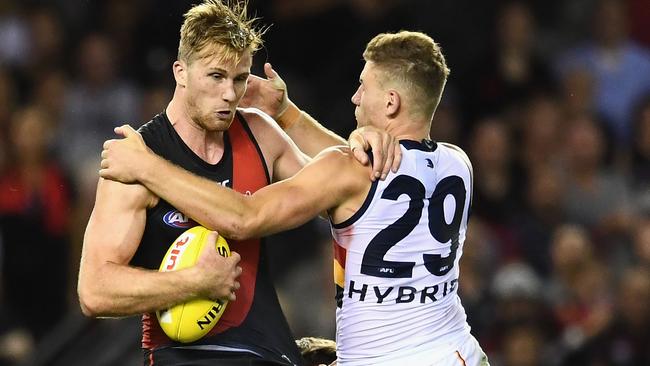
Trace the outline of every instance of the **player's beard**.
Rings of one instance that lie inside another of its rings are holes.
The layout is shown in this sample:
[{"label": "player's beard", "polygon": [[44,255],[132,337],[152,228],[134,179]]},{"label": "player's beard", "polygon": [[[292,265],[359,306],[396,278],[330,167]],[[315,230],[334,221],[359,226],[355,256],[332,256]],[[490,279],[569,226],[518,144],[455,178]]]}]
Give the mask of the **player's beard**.
[{"label": "player's beard", "polygon": [[188,113],[190,117],[195,124],[202,129],[209,132],[226,131],[230,126],[234,118],[234,114],[231,115],[229,119],[225,120],[218,117],[216,112],[211,111],[205,112],[200,109],[193,100],[188,100]]},{"label": "player's beard", "polygon": [[222,119],[217,117],[213,114],[207,113],[209,114],[202,114],[192,117],[193,121],[200,127],[205,130],[210,132],[225,131],[229,128],[233,120],[233,115],[227,120]]}]

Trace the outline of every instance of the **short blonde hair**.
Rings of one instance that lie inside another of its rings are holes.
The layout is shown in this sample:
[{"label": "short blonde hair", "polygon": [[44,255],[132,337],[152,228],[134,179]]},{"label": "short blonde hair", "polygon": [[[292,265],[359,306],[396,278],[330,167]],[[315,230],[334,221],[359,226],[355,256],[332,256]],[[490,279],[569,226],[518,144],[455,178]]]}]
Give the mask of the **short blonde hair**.
[{"label": "short blonde hair", "polygon": [[450,71],[446,63],[445,58],[439,45],[429,36],[421,32],[401,31],[397,33],[382,33],[373,38],[368,44],[363,54],[365,61],[373,62],[381,72],[380,82],[387,84],[397,83],[406,88],[414,103],[414,111],[422,113],[426,117],[431,118],[439,102]]},{"label": "short blonde hair", "polygon": [[[202,3],[194,6],[184,14],[184,21],[181,27],[178,54],[178,59],[189,63],[197,58],[201,58],[209,56],[217,56],[222,61],[237,63],[244,51],[249,50],[254,53],[261,47],[262,43],[261,37],[265,30],[256,28],[255,24],[257,18],[249,18],[247,14],[247,0],[240,1],[236,0],[225,0],[225,3],[220,0],[206,0]],[[218,56],[215,51],[220,51]]]}]

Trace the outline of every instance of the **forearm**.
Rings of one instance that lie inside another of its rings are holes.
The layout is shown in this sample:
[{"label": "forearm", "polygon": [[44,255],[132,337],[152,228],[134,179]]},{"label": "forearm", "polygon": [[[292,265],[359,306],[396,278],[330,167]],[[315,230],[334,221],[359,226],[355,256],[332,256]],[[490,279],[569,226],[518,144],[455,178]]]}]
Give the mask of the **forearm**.
[{"label": "forearm", "polygon": [[[192,285],[191,270],[187,269],[171,272],[161,272],[107,262],[95,267],[95,273],[90,273],[88,278],[80,278],[80,284],[79,288],[83,291],[80,295],[82,309],[86,315],[98,317],[111,317],[135,315],[164,309],[197,297],[198,293]],[[92,282],[92,287],[85,286],[84,281]]]},{"label": "forearm", "polygon": [[[237,240],[263,236],[294,228],[306,222],[327,208],[327,199],[316,198],[318,194],[308,194],[310,199],[299,198],[305,196],[304,189],[291,178],[260,189],[251,196],[243,195],[209,180],[194,175],[176,166],[156,155],[152,154],[141,161],[147,163],[139,172],[138,180],[155,194],[207,228],[218,232],[226,238]],[[317,176],[319,173],[304,172],[301,176]],[[302,185],[317,187],[313,182]]]},{"label": "forearm", "polygon": [[150,154],[143,161],[142,169],[138,169],[138,180],[156,195],[164,200],[208,229],[214,230],[229,238],[239,238],[246,235],[242,228],[245,224],[244,219],[251,216],[254,211],[248,204],[246,197],[220,185],[216,182],[195,175],[173,164],[154,154]]},{"label": "forearm", "polygon": [[311,116],[305,112],[298,109],[292,102],[288,109],[283,114],[278,117],[278,123],[297,145],[302,152],[313,158],[324,149],[333,146],[347,144],[347,141],[334,133],[323,126]]}]

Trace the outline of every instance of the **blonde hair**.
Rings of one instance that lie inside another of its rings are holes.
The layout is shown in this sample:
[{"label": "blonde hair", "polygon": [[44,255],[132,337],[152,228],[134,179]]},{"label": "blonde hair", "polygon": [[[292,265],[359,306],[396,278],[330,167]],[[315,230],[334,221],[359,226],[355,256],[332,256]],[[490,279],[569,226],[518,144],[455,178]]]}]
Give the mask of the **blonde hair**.
[{"label": "blonde hair", "polygon": [[256,28],[255,23],[258,19],[247,17],[247,0],[240,1],[234,0],[225,0],[225,3],[220,0],[206,0],[202,3],[194,6],[184,14],[184,21],[181,27],[178,54],[178,59],[189,63],[197,58],[213,56],[219,57],[222,62],[238,62],[244,51],[249,50],[254,53],[261,47],[262,43],[261,37],[265,30]]},{"label": "blonde hair", "polygon": [[414,103],[413,111],[418,112],[430,119],[435,111],[439,102],[450,71],[446,63],[445,58],[439,45],[429,36],[421,32],[401,31],[397,33],[382,33],[373,38],[367,45],[363,55],[365,61],[373,62],[381,72],[380,82],[391,85],[395,83],[404,87]]}]

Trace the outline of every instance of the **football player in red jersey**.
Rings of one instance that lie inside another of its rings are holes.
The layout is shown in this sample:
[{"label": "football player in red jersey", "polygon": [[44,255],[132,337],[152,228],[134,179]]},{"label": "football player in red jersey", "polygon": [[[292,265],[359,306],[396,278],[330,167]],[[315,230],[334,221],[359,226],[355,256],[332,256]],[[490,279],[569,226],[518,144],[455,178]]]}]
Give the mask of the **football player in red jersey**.
[{"label": "football player in red jersey", "polygon": [[[146,364],[160,365],[195,364],[255,364],[284,365],[301,364],[300,356],[278,302],[274,287],[267,273],[263,239],[253,238],[231,243],[234,255],[224,259],[213,250],[204,250],[196,266],[185,270],[166,272],[156,271],[167,247],[190,223],[188,216],[202,223],[183,209],[159,197],[140,184],[125,184],[100,178],[95,205],[86,230],[79,276],[78,290],[82,311],[89,316],[122,316],[143,314],[143,346]],[[178,60],[172,65],[176,85],[173,97],[165,111],[138,129],[150,151],[196,175],[243,193],[253,193],[272,182],[291,177],[309,162],[310,156],[329,146],[343,144],[345,140],[326,130],[311,118],[314,133],[299,145],[311,147],[303,153],[269,116],[256,109],[237,108],[246,88],[254,53],[261,44],[261,33],[247,15],[245,2],[222,2],[218,0],[208,0],[188,10],[181,28]],[[227,299],[231,302],[216,327],[205,337],[194,343],[180,344],[171,341],[162,332],[153,312],[194,298]],[[375,160],[375,177],[392,165],[396,142],[389,135],[364,128],[351,139],[361,151],[369,147],[369,141],[374,141],[374,152],[388,151]]]}]

